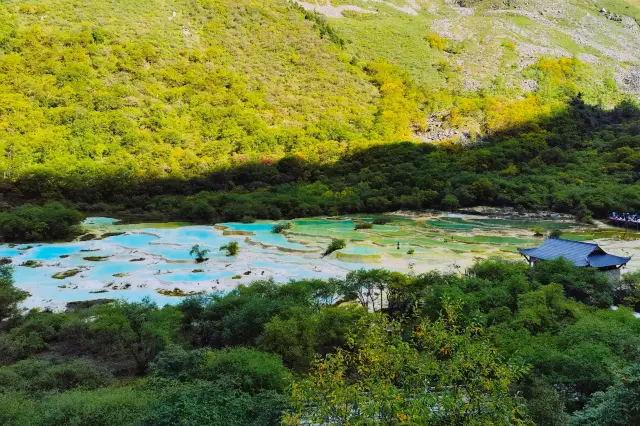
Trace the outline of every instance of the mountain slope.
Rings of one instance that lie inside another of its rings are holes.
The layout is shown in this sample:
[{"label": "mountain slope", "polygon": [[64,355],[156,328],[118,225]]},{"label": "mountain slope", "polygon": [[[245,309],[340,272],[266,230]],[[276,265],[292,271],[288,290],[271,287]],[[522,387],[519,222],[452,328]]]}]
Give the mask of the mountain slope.
[{"label": "mountain slope", "polygon": [[[350,42],[350,50],[367,58],[384,58],[405,68],[418,83],[441,85],[445,82],[434,71],[434,65],[447,58],[461,69],[463,87],[468,88],[490,87],[498,76],[518,85],[524,82],[518,72],[542,55],[557,57],[577,57],[584,62],[597,64],[622,83],[631,68],[640,64],[640,27],[634,19],[640,17],[640,6],[637,1],[611,0],[597,3],[585,0],[538,1],[520,0],[501,1],[495,0],[461,0],[454,2],[403,0],[393,1],[322,0],[297,2],[307,9],[314,9],[332,18],[331,22]],[[451,40],[450,44],[442,49],[427,40],[431,34]],[[629,85],[628,89],[640,92],[640,85]],[[606,14],[599,11],[603,8],[608,8]]]},{"label": "mountain slope", "polygon": [[[473,141],[500,134],[517,135],[562,112],[572,99],[579,97],[588,105],[610,108],[633,96],[638,50],[630,48],[640,36],[629,21],[637,9],[616,0],[608,0],[630,16],[600,13],[595,5],[582,0],[552,2],[509,1],[507,10],[500,1],[471,1],[335,0],[322,2],[202,0],[85,1],[81,7],[69,0],[11,0],[0,3],[0,191],[11,200],[62,198],[99,200],[124,189],[166,179],[189,180],[251,164],[270,165],[289,155],[312,164],[331,164],[363,148],[400,141],[427,142]],[[263,188],[271,176],[263,177],[249,187]],[[320,10],[327,18],[308,10]]]},{"label": "mountain slope", "polygon": [[[373,101],[377,91],[360,69],[351,66],[340,51],[319,36],[312,23],[284,2],[271,0],[259,3],[247,1],[86,1],[79,8],[73,1],[41,1],[31,2],[13,1],[0,3],[0,153],[0,170],[6,180],[26,173],[47,172],[58,174],[80,169],[86,176],[110,169],[150,177],[168,175],[189,176],[229,164],[235,154],[252,157],[300,151],[313,158],[319,142],[340,139],[326,134],[359,134],[372,125],[374,110]],[[335,157],[342,150],[337,142],[322,145],[326,157]]]}]

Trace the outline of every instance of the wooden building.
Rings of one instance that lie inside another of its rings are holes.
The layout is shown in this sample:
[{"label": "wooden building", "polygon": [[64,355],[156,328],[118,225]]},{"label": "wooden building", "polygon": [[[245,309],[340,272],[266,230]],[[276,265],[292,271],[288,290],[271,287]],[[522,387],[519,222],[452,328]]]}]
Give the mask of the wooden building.
[{"label": "wooden building", "polygon": [[596,244],[591,243],[579,242],[563,239],[549,238],[542,243],[539,247],[526,249],[518,248],[518,252],[529,262],[530,266],[534,266],[537,262],[541,261],[564,258],[571,262],[576,266],[581,267],[593,267],[603,271],[608,272],[611,276],[619,277],[619,270],[629,262],[630,257],[622,257],[606,253],[603,249]]}]

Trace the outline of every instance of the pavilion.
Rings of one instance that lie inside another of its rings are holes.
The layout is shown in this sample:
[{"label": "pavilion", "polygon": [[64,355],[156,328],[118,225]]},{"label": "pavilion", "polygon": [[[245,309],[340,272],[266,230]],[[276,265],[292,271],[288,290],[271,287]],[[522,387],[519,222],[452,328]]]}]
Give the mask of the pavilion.
[{"label": "pavilion", "polygon": [[542,243],[539,247],[526,249],[518,248],[518,252],[533,266],[540,261],[564,258],[571,262],[576,266],[581,267],[593,267],[603,271],[617,271],[619,274],[619,269],[627,264],[631,258],[629,257],[622,257],[606,253],[599,245],[591,243],[580,242],[563,239],[553,238],[549,238]]}]

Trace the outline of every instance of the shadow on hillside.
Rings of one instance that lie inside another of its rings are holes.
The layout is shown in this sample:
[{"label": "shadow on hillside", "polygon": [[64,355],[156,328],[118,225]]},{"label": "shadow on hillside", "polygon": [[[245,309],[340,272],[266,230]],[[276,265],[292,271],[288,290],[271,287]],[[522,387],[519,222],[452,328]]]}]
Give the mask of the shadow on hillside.
[{"label": "shadow on hillside", "polygon": [[448,209],[476,205],[509,206],[528,209],[547,209],[587,216],[592,214],[602,216],[610,210],[640,211],[640,109],[628,101],[609,111],[587,105],[578,98],[569,103],[566,108],[543,120],[528,123],[493,135],[482,143],[467,147],[457,144],[436,145],[404,142],[375,146],[348,154],[335,163],[327,165],[312,164],[290,156],[272,164],[246,163],[225,171],[187,180],[170,178],[131,183],[112,175],[90,186],[82,179],[62,183],[47,175],[30,176],[12,184],[4,183],[0,190],[0,196],[11,203],[64,199],[76,203],[82,210],[163,220],[178,219],[205,222],[216,220],[236,220],[248,215],[263,220],[330,214],[389,211],[399,209],[441,208]]}]

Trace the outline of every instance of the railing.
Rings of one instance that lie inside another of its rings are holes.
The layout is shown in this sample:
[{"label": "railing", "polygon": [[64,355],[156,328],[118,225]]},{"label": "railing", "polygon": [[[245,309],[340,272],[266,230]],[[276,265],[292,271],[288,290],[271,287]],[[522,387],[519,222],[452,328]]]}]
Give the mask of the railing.
[{"label": "railing", "polygon": [[609,218],[610,223],[615,226],[631,228],[640,229],[640,218],[631,216],[632,215],[626,216],[622,216],[618,215],[616,216],[610,215]]}]

